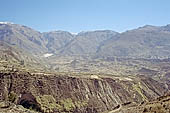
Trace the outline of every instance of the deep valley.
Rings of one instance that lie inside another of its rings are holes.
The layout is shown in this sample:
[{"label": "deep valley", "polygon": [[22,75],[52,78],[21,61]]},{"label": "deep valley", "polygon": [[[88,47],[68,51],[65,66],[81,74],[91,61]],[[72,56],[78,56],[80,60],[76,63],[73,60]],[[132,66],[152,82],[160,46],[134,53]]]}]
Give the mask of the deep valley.
[{"label": "deep valley", "polygon": [[42,33],[26,26],[10,23],[5,23],[1,22],[0,25],[0,112],[5,113],[33,113],[37,112],[48,113],[133,113],[169,113],[170,111],[170,63],[170,25],[162,26],[154,26],[148,25],[121,33],[109,30],[102,30],[82,32],[75,34],[70,33],[66,31],[55,31]]}]

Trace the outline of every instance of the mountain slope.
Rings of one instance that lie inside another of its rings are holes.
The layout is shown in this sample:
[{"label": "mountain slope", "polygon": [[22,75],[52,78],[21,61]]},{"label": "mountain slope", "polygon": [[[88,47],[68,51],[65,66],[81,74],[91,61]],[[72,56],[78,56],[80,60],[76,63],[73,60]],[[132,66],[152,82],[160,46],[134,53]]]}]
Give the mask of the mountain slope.
[{"label": "mountain slope", "polygon": [[25,52],[21,49],[14,47],[11,46],[11,45],[4,42],[0,41],[0,71],[9,70],[7,71],[19,70],[23,69],[24,70],[37,71],[41,71],[47,69],[47,65],[46,67],[44,60],[41,58],[37,59],[39,58],[35,57],[29,53]]},{"label": "mountain slope", "polygon": [[68,32],[64,31],[56,31],[52,32],[47,32],[43,33],[44,39],[45,39],[47,43],[46,42],[46,47],[47,47],[49,52],[54,52],[56,53],[58,51],[62,48],[66,46],[75,36]]},{"label": "mountain slope", "polygon": [[135,106],[129,105],[131,106],[127,105],[119,107],[119,109],[116,109],[108,113],[169,113],[170,111],[170,94],[166,94],[166,95],[160,97],[149,102],[143,102],[137,106],[136,104]]},{"label": "mountain slope", "polygon": [[0,26],[0,41],[6,42],[8,44],[14,47],[18,47],[19,49],[23,49],[25,51],[30,53],[37,54],[42,53],[47,51],[47,50],[44,44],[44,37],[43,39],[42,34],[32,29],[25,26],[23,26],[21,25],[8,23],[6,24],[1,23]]},{"label": "mountain slope", "polygon": [[34,63],[32,62],[36,63],[37,62],[34,57],[28,54],[23,52],[23,51],[20,50],[22,49],[17,49],[13,47],[12,47],[8,44],[4,42],[0,41],[0,59],[3,60],[11,62],[20,62],[25,60],[26,59],[27,59],[26,62],[30,62]]},{"label": "mountain slope", "polygon": [[169,57],[170,55],[170,29],[170,25],[165,26],[161,27],[157,27],[148,25],[147,26],[141,27],[140,28],[129,31],[116,35],[117,39],[116,41],[114,40],[115,38],[109,40],[100,48],[99,55],[111,56],[134,57],[154,58],[163,57]]},{"label": "mountain slope", "polygon": [[83,32],[82,32],[77,35],[76,36],[67,46],[62,49],[61,53],[64,54],[71,54],[75,55],[74,54],[78,55],[89,54],[95,54],[98,50],[99,48],[104,42],[117,34],[116,32],[108,30],[100,30],[102,31],[98,30],[100,31]]}]

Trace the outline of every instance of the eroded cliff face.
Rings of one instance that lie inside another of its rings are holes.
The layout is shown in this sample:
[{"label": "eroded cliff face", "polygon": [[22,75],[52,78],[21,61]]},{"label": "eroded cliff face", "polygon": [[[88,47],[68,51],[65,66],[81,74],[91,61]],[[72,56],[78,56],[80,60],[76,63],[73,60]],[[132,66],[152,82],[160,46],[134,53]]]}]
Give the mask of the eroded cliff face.
[{"label": "eroded cliff face", "polygon": [[94,75],[84,76],[78,77],[80,76],[69,76],[38,74],[22,73],[14,72],[9,73],[0,73],[0,101],[9,101],[23,106],[26,108],[35,110],[41,112],[63,112],[86,113],[97,113],[110,111],[123,104],[138,103],[159,97],[168,91],[168,89],[165,84],[159,82],[147,77],[139,76],[135,77],[133,76],[129,77],[107,76],[100,76]]},{"label": "eroded cliff face", "polygon": [[169,93],[165,95],[153,100],[149,102],[144,102],[136,106],[127,106],[129,105],[122,106],[117,109],[111,111],[110,113],[169,113],[170,111],[170,95]]}]

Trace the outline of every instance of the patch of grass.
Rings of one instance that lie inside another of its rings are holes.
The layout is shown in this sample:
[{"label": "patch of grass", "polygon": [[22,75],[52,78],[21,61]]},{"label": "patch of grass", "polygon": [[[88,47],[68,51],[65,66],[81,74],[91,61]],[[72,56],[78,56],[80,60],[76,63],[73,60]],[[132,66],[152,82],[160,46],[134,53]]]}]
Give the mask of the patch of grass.
[{"label": "patch of grass", "polygon": [[88,104],[88,102],[84,101],[77,101],[73,102],[71,98],[67,98],[67,99],[60,100],[58,104],[63,107],[62,108],[62,109],[59,110],[61,111],[64,112],[62,111],[67,112],[72,112],[76,109],[80,109],[87,106]]},{"label": "patch of grass", "polygon": [[88,105],[87,102],[83,102],[79,101],[73,102],[74,101],[70,98],[68,98],[60,100],[57,103],[54,97],[50,95],[42,95],[44,96],[40,96],[36,97],[37,102],[40,104],[40,107],[43,112],[47,112],[48,113],[56,111],[59,112],[72,112],[76,109],[79,109]]},{"label": "patch of grass", "polygon": [[17,98],[17,94],[16,93],[12,91],[12,93],[11,91],[8,97],[8,100],[13,103],[14,103]]},{"label": "patch of grass", "polygon": [[61,111],[67,111],[65,112],[73,111],[76,107],[73,102],[72,99],[68,98],[69,99],[60,100],[59,103],[63,108],[62,107],[63,110]]},{"label": "patch of grass", "polygon": [[42,111],[48,113],[53,112],[54,109],[60,109],[63,107],[57,104],[56,105],[56,101],[54,97],[50,95],[42,95],[44,96],[40,96],[36,97],[37,102],[40,104],[40,107]]}]

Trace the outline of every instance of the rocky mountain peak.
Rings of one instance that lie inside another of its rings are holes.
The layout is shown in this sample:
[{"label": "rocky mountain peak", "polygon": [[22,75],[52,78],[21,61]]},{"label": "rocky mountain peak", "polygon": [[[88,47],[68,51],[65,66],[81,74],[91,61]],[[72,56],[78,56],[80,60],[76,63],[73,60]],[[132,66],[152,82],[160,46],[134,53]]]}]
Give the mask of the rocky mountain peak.
[{"label": "rocky mountain peak", "polygon": [[167,25],[162,27],[163,30],[166,31],[170,31],[170,24]]}]

